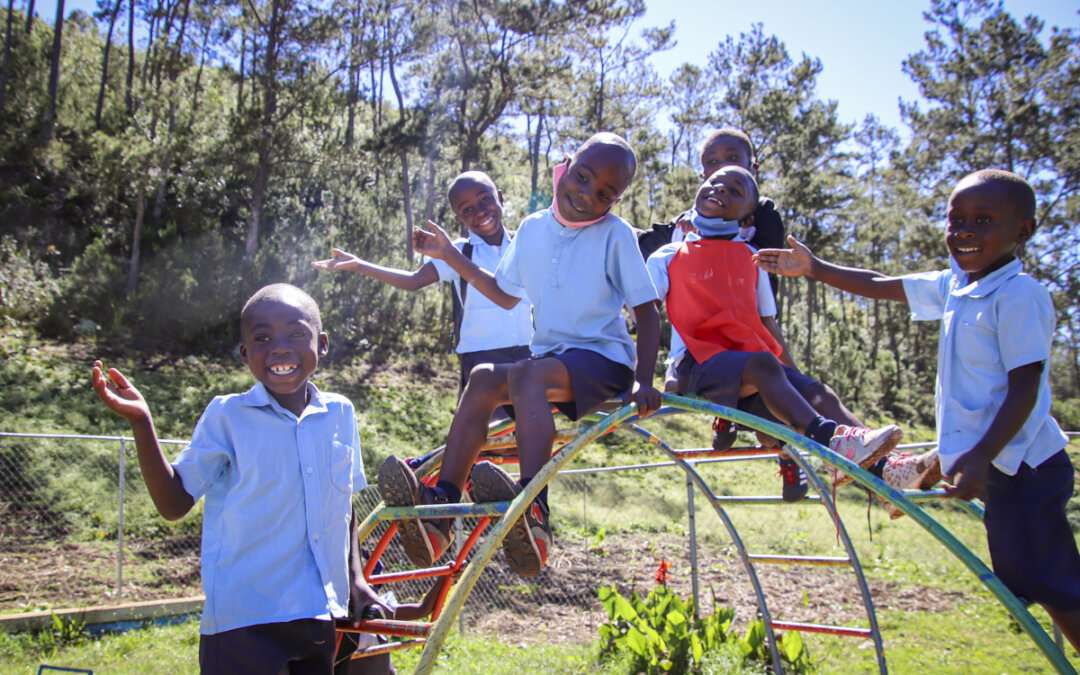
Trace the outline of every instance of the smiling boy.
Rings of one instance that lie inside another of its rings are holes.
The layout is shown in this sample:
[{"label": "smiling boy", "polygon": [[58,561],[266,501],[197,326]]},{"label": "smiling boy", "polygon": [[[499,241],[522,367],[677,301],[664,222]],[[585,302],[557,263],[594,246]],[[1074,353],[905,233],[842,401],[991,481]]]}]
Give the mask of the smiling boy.
[{"label": "smiling boy", "polygon": [[1073,491],[1073,468],[1064,448],[1068,440],[1050,413],[1049,363],[1055,320],[1050,292],[1024,272],[1016,253],[1035,233],[1035,192],[1021,176],[1002,170],[982,170],[966,176],[956,185],[948,201],[945,240],[952,261],[949,270],[892,277],[870,270],[841,267],[814,257],[807,247],[790,237],[791,250],[765,249],[756,254],[759,267],[788,276],[805,276],[863,296],[909,303],[913,320],[941,320],[935,396],[938,443],[943,472],[956,483],[946,494],[961,499],[983,498],[985,508],[984,521],[994,572],[1019,598],[1042,605],[1074,646],[1080,649],[1080,557],[1064,508]]},{"label": "smiling boy", "polygon": [[[726,166],[713,173],[700,187],[689,217],[702,238],[680,244],[668,244],[649,257],[648,267],[659,295],[665,300],[673,328],[685,346],[675,366],[680,391],[699,394],[714,403],[731,407],[748,407],[756,394],[774,417],[864,468],[869,468],[895,448],[903,433],[895,424],[874,430],[825,418],[811,402],[823,385],[795,370],[775,323],[775,304],[766,274],[754,267],[753,250],[739,233],[752,224],[759,193],[753,175],[742,167]],[[784,494],[791,501],[805,496],[805,487],[795,495]],[[837,476],[837,486],[850,481],[848,476]]]},{"label": "smiling boy", "polygon": [[202,673],[279,672],[328,673],[332,671],[335,640],[333,618],[346,616],[350,597],[359,608],[379,602],[358,573],[350,584],[349,566],[359,569],[350,525],[352,493],[366,486],[353,407],[346,397],[319,391],[308,379],[330,346],[315,303],[302,289],[279,283],[258,290],[241,310],[240,357],[257,381],[248,392],[215,397],[198,422],[190,443],[171,464],[162,452],[146,400],[116,368],[106,374],[98,360],[91,371],[94,389],[107,406],[131,424],[143,479],[158,511],[169,521],[186,515],[200,497],[205,496],[201,558],[202,583],[206,597],[200,629],[199,661]]},{"label": "smiling boy", "polygon": [[[623,138],[611,133],[599,133],[587,140],[568,162],[555,167],[553,206],[526,217],[494,276],[464,267],[462,255],[437,236],[426,237],[424,252],[444,257],[469,283],[505,308],[531,299],[535,328],[531,346],[533,358],[513,364],[482,365],[473,370],[450,428],[441,474],[435,489],[420,485],[406,463],[393,456],[379,471],[379,488],[389,506],[457,502],[470,476],[472,497],[478,503],[512,500],[550,458],[555,432],[551,404],[575,421],[592,412],[610,397],[625,394],[637,402],[639,415],[646,416],[660,407],[660,393],[651,385],[660,332],[654,290],[630,225],[610,212],[632,180],[637,166],[633,151]],[[510,569],[525,577],[539,576],[552,542],[546,487],[503,541]],[[473,465],[487,436],[486,422],[497,405],[514,404],[521,474],[520,483],[490,462]],[[402,523],[403,542],[414,564],[429,565],[443,554],[449,539],[449,519]],[[639,327],[636,348],[622,315],[623,304],[632,306]]]}]

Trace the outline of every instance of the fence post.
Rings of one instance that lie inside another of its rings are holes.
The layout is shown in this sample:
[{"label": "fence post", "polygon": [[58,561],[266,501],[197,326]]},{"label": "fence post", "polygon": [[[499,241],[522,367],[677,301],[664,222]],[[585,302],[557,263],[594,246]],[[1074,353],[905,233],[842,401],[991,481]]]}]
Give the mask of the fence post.
[{"label": "fence post", "polygon": [[694,499],[694,485],[688,473],[686,477],[687,493],[687,507],[689,527],[690,558],[692,582],[693,615],[695,619],[699,618],[699,586],[695,512]]},{"label": "fence post", "polygon": [[121,436],[118,469],[118,514],[117,537],[118,546],[117,569],[117,600],[122,599],[123,535],[124,476],[125,462],[125,440]]}]

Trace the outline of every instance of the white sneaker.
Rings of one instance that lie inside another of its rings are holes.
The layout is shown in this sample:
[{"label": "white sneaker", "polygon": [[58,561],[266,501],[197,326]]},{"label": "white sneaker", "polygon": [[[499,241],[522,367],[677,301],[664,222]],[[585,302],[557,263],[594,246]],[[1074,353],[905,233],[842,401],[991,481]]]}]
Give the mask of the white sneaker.
[{"label": "white sneaker", "polygon": [[[897,425],[890,425],[877,429],[839,425],[829,443],[829,448],[834,452],[866,469],[870,468],[881,458],[891,452],[902,439],[903,432]],[[840,487],[854,480],[850,476],[837,471],[834,477],[834,487]]]},{"label": "white sneaker", "polygon": [[[900,490],[926,490],[937,484],[942,478],[941,464],[936,449],[922,455],[916,455],[909,453],[901,453],[889,456],[882,472],[882,480],[892,488]],[[891,519],[896,519],[906,515],[893,503],[882,500],[885,507],[889,514]]]}]

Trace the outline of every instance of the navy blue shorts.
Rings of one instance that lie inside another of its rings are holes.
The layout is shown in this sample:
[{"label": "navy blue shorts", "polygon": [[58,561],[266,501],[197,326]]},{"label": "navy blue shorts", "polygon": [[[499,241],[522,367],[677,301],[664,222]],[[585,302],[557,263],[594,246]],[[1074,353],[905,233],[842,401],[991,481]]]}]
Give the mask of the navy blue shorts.
[{"label": "navy blue shorts", "polygon": [[333,621],[312,619],[300,619],[292,621],[253,625],[210,635],[200,635],[199,655],[200,670],[203,675],[220,675],[272,673],[288,672],[297,675],[325,675],[333,671],[336,645],[336,633]]},{"label": "navy blue shorts", "polygon": [[[739,399],[743,369],[748,359],[755,352],[725,351],[710,358],[703,364],[698,364],[689,353],[684,356],[676,370],[679,381],[679,390],[700,395],[713,403],[742,410],[771,421],[778,421],[769,411],[758,393]],[[801,393],[810,386],[819,384],[816,380],[781,363],[788,380],[797,392]]]},{"label": "navy blue shorts", "polygon": [[1008,476],[994,467],[990,469],[987,488],[983,496],[985,507],[984,521],[992,564],[995,573],[1008,588],[1023,601],[1036,603],[1060,611],[1080,610],[1080,554],[1066,516],[1066,505],[1074,489],[1074,470],[1066,452],[1062,450],[1034,468],[1022,463],[1015,476]]},{"label": "navy blue shorts", "polygon": [[499,364],[513,363],[531,357],[531,352],[528,345],[521,345],[502,348],[459,353],[458,357],[460,366],[460,381],[459,394],[464,389],[473,368],[478,365],[486,363]]},{"label": "navy blue shorts", "polygon": [[574,401],[553,404],[557,409],[571,420],[575,421],[599,409],[608,399],[623,395],[632,388],[634,381],[634,371],[626,365],[611,360],[596,352],[574,348],[557,354],[533,355],[533,359],[552,358],[560,360],[569,372]]}]

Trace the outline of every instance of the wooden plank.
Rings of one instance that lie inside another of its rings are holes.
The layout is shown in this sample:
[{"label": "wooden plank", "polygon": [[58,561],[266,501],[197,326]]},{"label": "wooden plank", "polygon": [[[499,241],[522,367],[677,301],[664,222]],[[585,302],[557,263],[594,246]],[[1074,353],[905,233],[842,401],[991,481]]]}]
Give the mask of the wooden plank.
[{"label": "wooden plank", "polygon": [[54,615],[65,621],[83,622],[88,627],[95,625],[127,621],[139,621],[201,612],[204,602],[204,596],[197,597],[130,603],[113,606],[101,606],[73,609],[57,609],[0,616],[0,632],[15,632],[52,628]]}]

